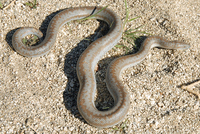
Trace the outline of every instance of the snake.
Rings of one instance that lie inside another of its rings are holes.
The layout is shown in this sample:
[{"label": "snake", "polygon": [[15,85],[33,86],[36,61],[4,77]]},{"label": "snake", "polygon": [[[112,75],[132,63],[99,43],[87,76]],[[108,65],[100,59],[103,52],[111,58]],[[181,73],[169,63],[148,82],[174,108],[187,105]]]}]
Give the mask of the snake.
[{"label": "snake", "polygon": [[[77,106],[80,113],[87,123],[95,127],[100,128],[106,128],[114,126],[122,122],[125,118],[128,113],[130,105],[129,93],[122,81],[121,75],[124,70],[137,64],[144,60],[151,48],[156,47],[168,49],[180,49],[184,50],[189,48],[191,46],[181,41],[169,41],[159,36],[148,36],[142,43],[138,52],[133,54],[127,55],[122,56],[113,60],[108,66],[106,73],[106,85],[109,92],[114,99],[114,103],[112,107],[105,111],[101,111],[97,109],[94,102],[96,94],[96,86],[95,69],[97,65],[99,60],[111,49],[115,46],[122,36],[123,30],[122,22],[119,16],[112,10],[108,8],[103,9],[103,7],[90,6],[88,7],[79,7],[69,8],[62,11],[55,15],[51,20],[48,26],[45,38],[40,44],[33,46],[24,45],[21,40],[28,35],[32,34],[37,35],[40,39],[43,35],[41,31],[31,27],[23,27],[16,30],[12,37],[12,44],[15,51],[21,55],[27,57],[35,57],[42,56],[48,53],[55,43],[57,34],[59,30],[64,24],[73,20],[78,20],[83,19],[86,17],[91,16],[91,19],[97,19],[101,20],[105,22],[109,25],[109,30],[107,34],[91,43],[84,51],[80,56],[77,63],[76,70],[78,78],[80,85],[78,94],[77,99]],[[90,14],[95,14],[93,16]]]}]

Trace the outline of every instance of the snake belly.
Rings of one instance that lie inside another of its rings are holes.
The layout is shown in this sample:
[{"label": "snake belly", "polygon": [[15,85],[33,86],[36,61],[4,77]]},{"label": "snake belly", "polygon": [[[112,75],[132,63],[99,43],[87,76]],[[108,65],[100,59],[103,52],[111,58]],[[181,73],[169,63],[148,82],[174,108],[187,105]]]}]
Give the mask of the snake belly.
[{"label": "snake belly", "polygon": [[[114,106],[110,109],[106,111],[99,111],[96,107],[94,103],[96,88],[95,68],[98,62],[102,57],[108,51],[115,46],[120,39],[122,35],[122,25],[120,17],[114,12],[110,9],[106,8],[91,18],[103,20],[110,26],[109,32],[104,36],[96,40],[91,44],[87,48],[81,55],[77,63],[77,75],[79,80],[80,86],[78,95],[77,102],[78,109],[83,118],[91,125],[100,128],[104,128],[111,127],[123,121],[128,112],[130,103],[129,95],[124,85],[121,80],[121,72],[128,67],[136,65],[144,59],[152,47],[160,47],[168,49],[188,49],[190,46],[182,42],[176,41],[171,42],[157,36],[153,36],[149,37],[143,42],[139,51],[135,54],[124,56],[121,57],[112,61],[107,70],[106,77],[106,84],[108,89],[114,100]],[[56,37],[60,27],[64,24],[73,20],[77,20],[82,19],[90,15],[96,13],[102,9],[102,7],[78,7],[74,8],[68,9],[62,11],[55,16],[53,18],[50,22],[48,27],[45,39],[37,46],[27,46],[22,43],[22,39],[26,36],[31,34],[35,34],[40,38],[43,36],[41,32],[34,28],[26,27],[18,29],[14,34],[12,38],[12,43],[15,50],[21,55],[28,57],[35,57],[42,56],[49,52],[53,46],[56,40]]]}]

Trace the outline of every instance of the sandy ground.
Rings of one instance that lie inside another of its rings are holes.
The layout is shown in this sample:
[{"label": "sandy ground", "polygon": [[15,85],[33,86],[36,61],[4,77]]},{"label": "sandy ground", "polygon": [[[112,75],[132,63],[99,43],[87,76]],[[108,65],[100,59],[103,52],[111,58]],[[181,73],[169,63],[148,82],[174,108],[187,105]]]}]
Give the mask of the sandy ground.
[{"label": "sandy ground", "polygon": [[[109,8],[113,9],[124,21],[125,13],[124,1],[120,0],[78,0],[74,1],[70,0],[50,0],[41,1],[35,10],[23,5],[27,0],[18,0],[6,10],[0,10],[0,101],[0,133],[83,133],[81,134],[101,133],[200,133],[200,101],[197,96],[187,91],[180,88],[181,84],[186,84],[194,81],[200,79],[200,1],[198,0],[140,0],[128,0],[128,4],[130,9],[130,18],[141,16],[126,27],[136,27],[144,25],[141,30],[156,35],[162,36],[170,40],[181,40],[191,45],[190,49],[185,51],[153,49],[144,61],[139,64],[124,71],[123,76],[123,83],[127,85],[131,101],[131,106],[128,114],[122,123],[112,128],[104,129],[98,129],[87,124],[78,112],[76,101],[79,84],[76,75],[75,68],[78,57],[92,41],[83,39],[87,38],[94,39],[94,31],[98,28],[99,24],[97,21],[73,22],[60,28],[55,46],[47,55],[36,58],[29,58],[21,56],[14,51],[10,46],[12,46],[11,38],[15,30],[20,27],[35,27],[45,32],[49,22],[56,12],[62,9],[73,7],[86,6],[105,6],[109,4]],[[105,71],[110,61],[119,56],[125,54],[125,50],[114,48],[117,50],[110,50],[99,63],[99,68],[96,74],[98,86],[98,92],[95,104],[100,109],[107,107],[112,107],[113,101],[105,87]],[[1,0],[7,5],[12,0],[6,2]],[[133,49],[133,53],[137,50],[138,46]],[[196,86],[195,90],[199,90],[200,86]]]}]

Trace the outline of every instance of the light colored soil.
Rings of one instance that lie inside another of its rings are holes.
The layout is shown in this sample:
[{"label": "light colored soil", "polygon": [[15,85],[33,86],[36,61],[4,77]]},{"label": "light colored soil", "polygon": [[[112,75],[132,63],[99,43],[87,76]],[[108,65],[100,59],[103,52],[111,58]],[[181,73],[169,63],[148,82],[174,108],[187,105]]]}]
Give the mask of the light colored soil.
[{"label": "light colored soil", "polygon": [[[10,48],[11,42],[11,38],[15,30],[20,27],[31,27],[40,28],[44,32],[54,12],[58,11],[65,8],[81,6],[105,6],[109,4],[109,8],[113,9],[124,21],[125,13],[124,1],[120,0],[98,0],[97,2],[93,0],[62,0],[40,1],[36,9],[31,9],[23,4],[28,1],[22,0],[18,0],[6,10],[0,10],[1,21],[0,22],[0,127],[0,133],[7,133],[84,133],[151,133],[200,133],[200,101],[198,97],[179,87],[182,85],[200,79],[200,0],[155,0],[128,0],[128,4],[130,9],[130,18],[142,16],[131,23],[127,27],[136,27],[144,25],[141,30],[156,35],[162,36],[171,40],[181,40],[191,45],[190,49],[185,51],[153,49],[143,62],[126,70],[123,74],[123,81],[130,93],[131,105],[129,112],[123,123],[108,129],[98,129],[87,124],[78,112],[76,101],[79,86],[75,70],[76,62],[79,56],[90,43],[90,41],[85,41],[84,39],[94,33],[95,29],[98,28],[98,21],[88,21],[81,23],[73,22],[60,28],[55,46],[48,54],[42,57],[34,58],[29,58],[21,56]],[[121,48],[116,51],[112,50],[105,55],[104,59],[99,62],[99,69],[97,73],[98,93],[96,104],[100,109],[106,107],[111,107],[113,101],[105,87],[105,71],[107,66],[111,60],[125,53]],[[200,89],[197,85],[196,90]]]}]

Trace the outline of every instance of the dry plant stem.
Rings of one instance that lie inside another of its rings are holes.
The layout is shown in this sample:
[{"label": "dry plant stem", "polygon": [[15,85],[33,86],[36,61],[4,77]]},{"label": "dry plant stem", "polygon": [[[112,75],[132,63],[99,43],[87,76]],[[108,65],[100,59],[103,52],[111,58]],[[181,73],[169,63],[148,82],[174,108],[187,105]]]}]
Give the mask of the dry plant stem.
[{"label": "dry plant stem", "polygon": [[13,0],[10,4],[3,8],[3,10],[5,10],[11,6],[16,0]]},{"label": "dry plant stem", "polygon": [[192,89],[195,85],[200,84],[200,80],[197,81],[191,84],[187,85],[180,86],[182,87],[180,88],[187,90],[187,91],[192,93],[193,94],[197,95],[200,100],[200,93],[193,90]]}]

